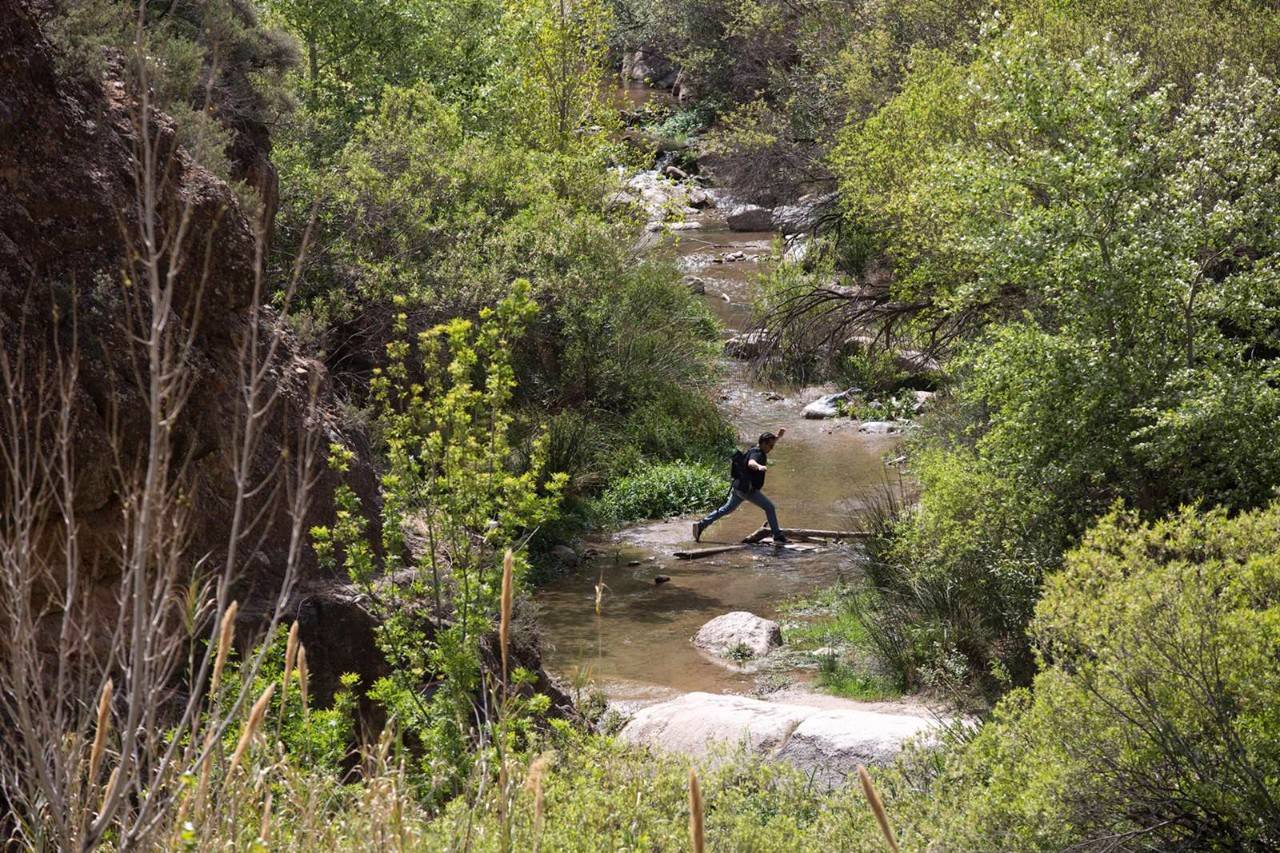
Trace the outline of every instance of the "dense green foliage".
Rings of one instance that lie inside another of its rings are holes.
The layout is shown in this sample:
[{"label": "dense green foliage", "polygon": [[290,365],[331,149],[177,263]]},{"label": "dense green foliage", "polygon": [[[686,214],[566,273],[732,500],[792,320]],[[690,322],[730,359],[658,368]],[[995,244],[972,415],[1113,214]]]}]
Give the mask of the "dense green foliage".
[{"label": "dense green foliage", "polygon": [[[728,439],[723,420],[701,392],[709,382],[714,324],[667,260],[635,257],[636,224],[629,211],[609,204],[618,176],[607,166],[628,154],[616,140],[617,112],[602,88],[605,10],[590,3],[528,3],[412,5],[381,20],[349,21],[350,29],[329,29],[324,5],[283,3],[272,7],[318,58],[314,68],[297,75],[301,107],[277,142],[283,182],[278,263],[283,267],[303,258],[300,293],[309,308],[302,325],[361,406],[367,370],[380,363],[395,315],[403,313],[412,331],[454,316],[470,316],[503,298],[516,278],[529,279],[539,310],[523,336],[513,340],[522,432],[550,431],[550,467],[571,474],[571,493],[579,495],[643,459],[670,460],[720,449]],[[394,44],[394,61],[347,69],[346,58]]]},{"label": "dense green foliage", "polygon": [[615,523],[705,512],[725,499],[728,489],[727,466],[696,463],[661,463],[646,465],[615,480],[593,503],[592,509],[601,520],[607,523]]},{"label": "dense green foliage", "polygon": [[[1044,38],[1011,32],[994,39],[967,70],[948,70],[956,96],[946,99],[954,138],[912,169],[907,201],[890,204],[906,221],[893,229],[901,295],[929,300],[947,315],[966,314],[975,331],[953,358],[952,421],[927,434],[916,451],[916,470],[925,488],[920,507],[901,527],[878,579],[903,616],[913,609],[928,619],[914,643],[923,657],[951,658],[983,675],[1026,681],[1031,667],[1022,633],[1044,576],[1098,515],[1118,498],[1154,517],[1192,501],[1244,509],[1268,500],[1280,478],[1280,457],[1266,436],[1280,417],[1275,376],[1277,283],[1274,267],[1280,96],[1272,79],[1250,72],[1202,79],[1183,101],[1155,82],[1140,60],[1103,44],[1078,59],[1056,57]],[[870,123],[849,144],[882,133]]]},{"label": "dense green foliage", "polygon": [[[605,88],[609,55],[643,46],[680,66],[682,103],[654,120],[654,133],[692,148],[733,190],[769,203],[836,188],[839,198],[804,260],[771,270],[760,308],[771,319],[786,305],[782,372],[863,387],[846,413],[865,419],[915,412],[909,387],[939,386],[940,395],[906,445],[920,500],[879,518],[858,586],[830,593],[822,614],[787,637],[798,653],[826,646],[817,677],[830,689],[866,699],[923,687],[984,715],[878,774],[905,850],[1273,849],[1280,845],[1280,503],[1280,10],[1253,0],[887,2],[423,0],[402,3],[263,0],[263,20],[298,39],[295,53],[243,3],[143,4],[140,43],[125,3],[85,0],[61,4],[52,20],[67,67],[94,75],[123,50],[134,87],[174,115],[184,145],[211,170],[236,178],[235,133],[272,124],[282,191],[269,273],[281,290],[297,268],[299,338],[321,355],[381,457],[377,510],[340,489],[335,524],[312,531],[317,554],[364,590],[390,672],[369,694],[391,718],[359,781],[343,786],[355,696],[341,691],[331,709],[306,708],[298,691],[266,703],[279,754],[250,743],[256,783],[228,768],[218,834],[231,846],[257,844],[262,788],[279,787],[283,829],[343,846],[505,849],[678,848],[688,839],[685,763],[630,750],[543,714],[550,704],[519,665],[500,679],[493,661],[507,548],[517,591],[548,531],[702,511],[724,496],[727,428],[707,394],[716,325],[660,249],[638,255],[638,217],[615,202],[619,164],[636,166]],[[710,846],[728,849],[881,849],[878,833],[856,790],[821,793],[792,771],[739,757],[704,779]],[[294,685],[275,636],[253,693]],[[194,847],[201,841],[177,823],[172,836]],[[222,736],[234,751],[249,723]]]},{"label": "dense green foliage", "polygon": [[[535,442],[527,458],[517,461],[512,446],[514,371],[510,362],[510,345],[536,310],[525,281],[517,281],[510,296],[481,313],[478,327],[459,319],[389,346],[389,366],[377,373],[372,388],[376,406],[376,427],[388,465],[381,479],[380,549],[371,549],[367,532],[372,526],[350,489],[342,486],[337,499],[343,511],[336,526],[312,530],[318,553],[329,563],[338,562],[365,591],[379,622],[378,643],[392,672],[369,691],[423,748],[421,781],[433,794],[450,793],[475,764],[473,703],[494,687],[484,682],[480,644],[493,630],[503,584],[503,568],[496,555],[515,547],[532,529],[555,518],[566,475],[544,476],[545,441]],[[544,695],[507,704],[500,715],[507,735],[526,711],[545,712],[549,703]],[[420,694],[424,676],[438,684],[426,701]],[[519,583],[525,571],[512,566],[512,583]],[[528,679],[519,669],[510,675],[516,684]],[[417,369],[425,376],[419,383],[410,376]],[[401,316],[396,331],[405,332]]]},{"label": "dense green foliage", "polygon": [[1280,729],[1275,698],[1280,679],[1275,650],[1280,612],[1280,506],[1230,519],[1221,510],[1202,516],[1190,510],[1158,524],[1140,525],[1131,513],[1107,516],[1050,582],[1032,628],[1044,666],[1031,689],[1013,692],[965,749],[955,751],[934,780],[916,838],[946,838],[953,849],[1057,850],[1131,837],[1145,849],[1268,849],[1276,844]]}]

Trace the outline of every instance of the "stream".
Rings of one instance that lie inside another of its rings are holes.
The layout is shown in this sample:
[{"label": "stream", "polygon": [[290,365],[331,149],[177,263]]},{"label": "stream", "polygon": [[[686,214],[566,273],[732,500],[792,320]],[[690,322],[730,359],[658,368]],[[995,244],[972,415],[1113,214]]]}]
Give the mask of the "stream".
[{"label": "stream", "polygon": [[[677,561],[672,552],[693,546],[690,516],[633,526],[588,543],[596,553],[579,570],[548,585],[537,593],[546,667],[568,682],[586,675],[618,707],[636,707],[691,691],[743,694],[762,692],[758,671],[717,663],[695,648],[690,639],[706,621],[730,611],[743,610],[776,620],[785,601],[816,591],[858,571],[857,546],[825,546],[811,553],[755,547],[694,561]],[[776,386],[761,382],[744,363],[724,358],[716,392],[720,406],[737,430],[739,446],[749,447],[764,430],[788,429],[772,455],[765,491],[777,506],[782,526],[856,530],[860,498],[885,481],[884,459],[897,443],[896,437],[861,434],[852,419],[806,420],[800,414],[804,405],[832,388]],[[748,327],[758,271],[769,258],[773,232],[730,232],[720,211],[710,210],[691,218],[699,227],[674,234],[684,270],[705,280],[707,305],[724,325],[726,338]],[[748,503],[703,533],[703,545],[736,543],[764,522],[763,512]],[[784,680],[802,685],[813,675],[811,667],[784,673]],[[605,583],[600,615],[596,613],[596,583]],[[654,584],[657,575],[670,576],[670,582]],[[741,252],[743,260],[723,261]]]}]

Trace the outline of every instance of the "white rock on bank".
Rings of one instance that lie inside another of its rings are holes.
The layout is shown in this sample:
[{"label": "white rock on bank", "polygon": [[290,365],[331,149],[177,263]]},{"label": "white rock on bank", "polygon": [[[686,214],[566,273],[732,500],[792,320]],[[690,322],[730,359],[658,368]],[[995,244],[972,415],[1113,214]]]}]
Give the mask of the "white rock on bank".
[{"label": "white rock on bank", "polygon": [[783,746],[794,730],[813,711],[804,707],[769,703],[743,697],[695,692],[638,711],[619,733],[620,740],[635,745],[645,745],[659,751],[703,758],[717,749],[744,747],[754,753],[770,755]]},{"label": "white rock on bank", "polygon": [[854,392],[851,390],[842,392],[826,395],[815,400],[805,406],[802,411],[802,416],[807,419],[821,419],[834,417],[839,414],[839,403],[848,401]]},{"label": "white rock on bank", "polygon": [[692,693],[639,710],[618,734],[622,742],[701,759],[716,752],[743,748],[763,757],[789,762],[826,786],[835,787],[856,772],[857,764],[882,764],[891,761],[909,739],[929,733],[937,724],[923,717],[850,708],[824,709],[801,705],[768,702],[739,696]]},{"label": "white rock on bank", "polygon": [[931,721],[913,716],[846,709],[817,712],[805,718],[776,753],[776,757],[797,766],[828,787],[836,787],[855,774],[858,764],[887,764],[899,753],[906,741],[929,730],[933,725]]},{"label": "white rock on bank", "polygon": [[762,657],[773,649],[782,645],[781,629],[778,623],[745,611],[734,611],[715,618],[703,625],[694,638],[694,644],[699,648],[722,657],[727,657],[736,649],[748,649],[753,657]]}]

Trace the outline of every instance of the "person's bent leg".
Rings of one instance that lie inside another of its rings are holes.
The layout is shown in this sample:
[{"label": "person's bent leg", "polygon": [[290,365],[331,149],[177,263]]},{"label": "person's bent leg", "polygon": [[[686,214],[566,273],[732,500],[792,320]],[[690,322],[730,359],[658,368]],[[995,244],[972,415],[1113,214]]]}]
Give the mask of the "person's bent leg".
[{"label": "person's bent leg", "polygon": [[731,513],[738,508],[745,498],[735,489],[731,487],[729,494],[725,503],[697,523],[700,530],[704,530],[713,523],[726,515]]},{"label": "person's bent leg", "polygon": [[746,496],[746,499],[762,509],[765,513],[769,527],[774,538],[782,537],[781,529],[777,517],[776,508],[770,499],[761,491],[757,490]]}]

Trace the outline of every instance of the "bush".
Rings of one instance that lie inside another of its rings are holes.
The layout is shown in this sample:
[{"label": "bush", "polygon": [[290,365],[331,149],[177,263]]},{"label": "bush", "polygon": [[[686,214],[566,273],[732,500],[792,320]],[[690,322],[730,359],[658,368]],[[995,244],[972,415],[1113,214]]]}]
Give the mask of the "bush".
[{"label": "bush", "polygon": [[719,467],[704,463],[677,462],[645,465],[631,474],[623,476],[614,481],[594,503],[594,514],[601,523],[612,524],[707,511],[723,500],[728,492],[727,462]]},{"label": "bush", "polygon": [[1272,850],[1280,840],[1280,660],[1280,503],[1268,509],[1231,518],[1223,510],[1200,515],[1188,509],[1164,521],[1144,526],[1133,513],[1117,512],[1100,521],[1048,585],[1032,628],[1044,668],[1031,690],[1012,693],[968,746],[957,750],[928,796],[930,815],[917,826],[918,837],[944,839],[951,849],[1102,849],[1126,838],[1143,849]]}]

